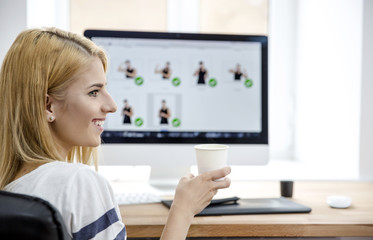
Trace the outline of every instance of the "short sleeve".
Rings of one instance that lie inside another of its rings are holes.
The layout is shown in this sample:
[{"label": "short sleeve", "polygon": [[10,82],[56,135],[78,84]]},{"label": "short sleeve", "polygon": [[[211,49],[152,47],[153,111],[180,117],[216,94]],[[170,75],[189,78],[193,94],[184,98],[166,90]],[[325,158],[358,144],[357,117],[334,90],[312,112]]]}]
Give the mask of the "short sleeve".
[{"label": "short sleeve", "polygon": [[71,229],[72,235],[74,240],[98,239],[107,240],[109,239],[122,240],[126,239],[126,230],[122,222],[119,208],[114,199],[114,195],[111,187],[108,181],[103,177],[89,168],[87,167],[83,167],[76,172],[69,183],[70,184],[68,194],[65,196],[67,205],[63,207],[63,215],[68,216],[67,223]]}]

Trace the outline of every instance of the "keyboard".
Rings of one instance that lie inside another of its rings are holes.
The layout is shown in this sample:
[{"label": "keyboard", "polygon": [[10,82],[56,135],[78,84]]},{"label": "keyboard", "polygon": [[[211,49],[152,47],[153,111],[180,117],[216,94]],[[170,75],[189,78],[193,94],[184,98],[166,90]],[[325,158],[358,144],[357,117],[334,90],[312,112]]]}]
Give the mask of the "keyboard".
[{"label": "keyboard", "polygon": [[138,204],[155,203],[160,203],[162,199],[160,196],[155,193],[149,192],[126,192],[122,193],[115,193],[114,196],[119,206],[120,205]]}]

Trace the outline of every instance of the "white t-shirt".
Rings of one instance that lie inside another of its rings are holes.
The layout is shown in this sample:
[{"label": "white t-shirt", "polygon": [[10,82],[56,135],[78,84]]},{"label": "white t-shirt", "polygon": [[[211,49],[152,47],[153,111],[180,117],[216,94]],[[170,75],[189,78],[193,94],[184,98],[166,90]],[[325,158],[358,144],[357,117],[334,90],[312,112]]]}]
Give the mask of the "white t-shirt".
[{"label": "white t-shirt", "polygon": [[68,231],[75,240],[97,239],[108,240],[112,239],[119,240],[126,239],[126,230],[122,221],[118,205],[115,201],[112,189],[108,181],[89,167],[83,164],[79,164],[56,161],[50,163],[44,164],[31,172],[17,179],[6,186],[4,190],[12,192],[35,196],[48,201],[59,210],[63,218]]}]

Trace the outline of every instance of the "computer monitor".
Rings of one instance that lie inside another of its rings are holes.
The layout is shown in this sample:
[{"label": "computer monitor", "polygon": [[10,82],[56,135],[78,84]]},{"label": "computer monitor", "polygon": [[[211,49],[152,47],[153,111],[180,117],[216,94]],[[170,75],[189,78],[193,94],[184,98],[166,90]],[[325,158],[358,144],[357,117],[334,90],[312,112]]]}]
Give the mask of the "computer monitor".
[{"label": "computer monitor", "polygon": [[[86,30],[84,35],[103,48],[108,56],[109,63],[107,71],[107,87],[118,106],[117,112],[108,115],[104,125],[105,130],[102,135],[103,165],[151,165],[151,180],[154,185],[173,184],[181,177],[182,171],[196,163],[194,145],[204,143],[229,144],[228,165],[264,165],[269,161],[268,132],[268,112],[267,59],[268,45],[266,36],[231,35],[147,32],[112,31],[102,30]],[[157,177],[164,178],[158,181]]]}]

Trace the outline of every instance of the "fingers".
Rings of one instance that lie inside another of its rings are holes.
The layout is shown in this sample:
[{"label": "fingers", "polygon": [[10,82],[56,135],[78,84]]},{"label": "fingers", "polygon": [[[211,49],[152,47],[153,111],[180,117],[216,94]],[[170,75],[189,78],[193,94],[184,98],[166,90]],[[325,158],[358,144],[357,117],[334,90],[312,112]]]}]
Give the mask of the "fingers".
[{"label": "fingers", "polygon": [[227,188],[230,186],[231,182],[230,178],[227,178],[227,176],[224,180],[220,181],[215,181],[214,186],[215,184],[216,189],[220,189]]},{"label": "fingers", "polygon": [[223,178],[228,175],[231,171],[231,168],[228,166],[223,168],[211,171],[204,173],[205,177],[209,180],[215,180]]},{"label": "fingers", "polygon": [[189,173],[189,174],[181,178],[180,181],[186,181],[190,180],[195,177],[192,173]]}]

